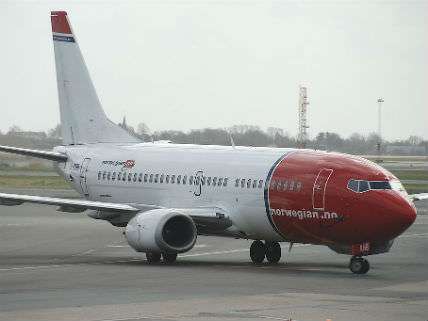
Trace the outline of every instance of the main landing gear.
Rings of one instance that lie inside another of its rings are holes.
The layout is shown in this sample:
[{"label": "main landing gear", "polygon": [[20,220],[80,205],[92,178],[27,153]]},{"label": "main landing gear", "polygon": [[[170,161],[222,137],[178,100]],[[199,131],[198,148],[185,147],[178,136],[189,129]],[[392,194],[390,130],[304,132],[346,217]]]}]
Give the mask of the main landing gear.
[{"label": "main landing gear", "polygon": [[250,257],[253,263],[259,264],[263,262],[265,257],[269,263],[276,263],[280,260],[281,256],[281,248],[278,242],[267,242],[263,243],[261,240],[256,240],[251,244],[250,251]]},{"label": "main landing gear", "polygon": [[159,263],[162,256],[163,261],[167,264],[171,264],[175,262],[177,258],[177,253],[167,253],[151,252],[147,252],[146,255],[147,262],[150,264],[155,263]]},{"label": "main landing gear", "polygon": [[350,260],[349,267],[351,271],[352,272],[356,274],[365,274],[369,271],[370,267],[368,260],[358,256],[353,256]]}]

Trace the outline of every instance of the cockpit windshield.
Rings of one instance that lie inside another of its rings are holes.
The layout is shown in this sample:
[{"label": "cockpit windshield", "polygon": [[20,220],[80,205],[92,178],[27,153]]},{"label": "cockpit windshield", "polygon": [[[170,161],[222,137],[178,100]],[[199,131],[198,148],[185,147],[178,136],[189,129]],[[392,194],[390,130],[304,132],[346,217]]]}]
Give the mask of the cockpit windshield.
[{"label": "cockpit windshield", "polygon": [[369,181],[370,189],[375,190],[380,190],[391,189],[391,187],[390,182],[386,181]]},{"label": "cockpit windshield", "polygon": [[357,180],[351,179],[348,183],[348,189],[352,190],[352,191],[360,193],[369,191],[370,190],[394,190],[401,191],[401,192],[405,191],[403,187],[399,181],[375,181]]}]

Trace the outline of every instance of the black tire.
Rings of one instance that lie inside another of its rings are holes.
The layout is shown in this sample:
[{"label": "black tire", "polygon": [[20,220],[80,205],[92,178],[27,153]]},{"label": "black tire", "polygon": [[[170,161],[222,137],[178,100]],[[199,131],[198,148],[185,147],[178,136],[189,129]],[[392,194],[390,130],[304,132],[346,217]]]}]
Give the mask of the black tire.
[{"label": "black tire", "polygon": [[162,253],[162,257],[164,262],[167,264],[171,264],[176,262],[177,257],[177,253]]},{"label": "black tire", "polygon": [[266,253],[266,247],[264,243],[262,241],[258,240],[252,243],[250,249],[250,257],[253,263],[259,264],[262,263],[265,257]]},{"label": "black tire", "polygon": [[161,254],[156,252],[147,252],[146,255],[147,262],[151,264],[152,263],[159,263],[161,259]]},{"label": "black tire", "polygon": [[363,259],[364,268],[362,272],[362,274],[366,274],[369,271],[370,267],[369,261],[365,259]]},{"label": "black tire", "polygon": [[266,259],[267,259],[269,263],[274,263],[272,264],[278,263],[281,257],[281,248],[279,243],[277,242],[266,242]]},{"label": "black tire", "polygon": [[370,267],[369,263],[367,260],[360,257],[354,257],[352,258],[351,259],[349,265],[350,270],[355,274],[365,274],[369,271]]}]

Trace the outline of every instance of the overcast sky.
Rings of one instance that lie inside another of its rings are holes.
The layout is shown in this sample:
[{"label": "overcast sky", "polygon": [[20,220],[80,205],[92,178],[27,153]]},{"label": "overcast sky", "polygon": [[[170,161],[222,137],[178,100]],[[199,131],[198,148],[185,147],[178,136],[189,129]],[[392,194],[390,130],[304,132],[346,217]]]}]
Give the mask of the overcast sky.
[{"label": "overcast sky", "polygon": [[310,136],[322,131],[333,131],[345,136],[355,132],[367,134],[377,129],[377,97],[384,97],[383,120],[383,135],[389,139],[418,135],[428,138],[428,111],[427,100],[428,78],[428,1],[422,1],[195,1],[4,1],[0,2],[0,111],[0,130],[4,132],[14,124],[29,130],[45,130],[59,123],[59,116],[49,10],[67,10],[100,99],[109,117],[118,123],[125,114],[131,126],[144,121],[151,130],[174,129],[184,130],[208,127],[225,127],[238,124],[281,127],[294,136],[297,131],[298,85],[303,84],[308,87]]}]

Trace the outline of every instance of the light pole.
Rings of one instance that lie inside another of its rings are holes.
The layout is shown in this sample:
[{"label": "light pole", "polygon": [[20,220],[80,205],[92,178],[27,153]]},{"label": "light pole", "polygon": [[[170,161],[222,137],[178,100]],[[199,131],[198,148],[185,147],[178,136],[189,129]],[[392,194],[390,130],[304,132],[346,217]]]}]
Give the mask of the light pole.
[{"label": "light pole", "polygon": [[384,99],[382,98],[378,98],[377,102],[378,104],[378,139],[377,148],[378,160],[380,163],[381,159],[380,160],[381,153],[382,134],[381,132],[381,110],[382,104],[384,101]]}]

